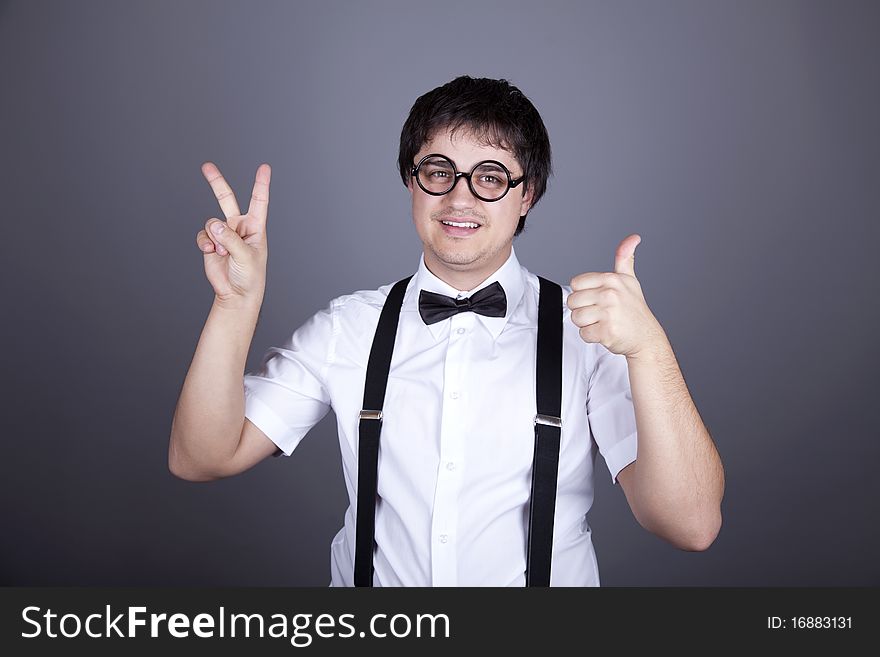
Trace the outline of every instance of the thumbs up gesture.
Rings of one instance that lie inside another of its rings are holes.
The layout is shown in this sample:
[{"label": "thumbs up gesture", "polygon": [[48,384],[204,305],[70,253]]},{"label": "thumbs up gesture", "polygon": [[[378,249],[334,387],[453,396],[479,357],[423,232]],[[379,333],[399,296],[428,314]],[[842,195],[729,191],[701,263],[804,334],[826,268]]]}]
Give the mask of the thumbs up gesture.
[{"label": "thumbs up gesture", "polygon": [[587,343],[601,343],[611,352],[635,358],[668,343],[664,330],[648,307],[634,270],[634,253],[642,238],[637,234],[631,234],[622,240],[617,249],[613,272],[591,272],[580,274],[571,279],[572,293],[568,296],[567,305],[572,311],[571,320],[580,330],[580,336]]}]

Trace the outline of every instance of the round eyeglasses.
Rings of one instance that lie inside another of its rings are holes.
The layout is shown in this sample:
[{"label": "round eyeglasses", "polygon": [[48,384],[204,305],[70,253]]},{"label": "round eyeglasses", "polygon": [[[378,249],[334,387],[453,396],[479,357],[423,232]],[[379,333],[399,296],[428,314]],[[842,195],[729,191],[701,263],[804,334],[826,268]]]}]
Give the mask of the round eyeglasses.
[{"label": "round eyeglasses", "polygon": [[465,178],[472,194],[481,200],[489,202],[498,201],[506,195],[510,188],[514,188],[525,180],[525,175],[513,180],[509,171],[502,163],[494,160],[487,160],[477,163],[469,173],[458,172],[454,163],[447,157],[439,154],[428,154],[418,164],[412,168],[411,175],[416,177],[419,187],[429,195],[440,196],[449,193],[455,186],[460,178]]}]

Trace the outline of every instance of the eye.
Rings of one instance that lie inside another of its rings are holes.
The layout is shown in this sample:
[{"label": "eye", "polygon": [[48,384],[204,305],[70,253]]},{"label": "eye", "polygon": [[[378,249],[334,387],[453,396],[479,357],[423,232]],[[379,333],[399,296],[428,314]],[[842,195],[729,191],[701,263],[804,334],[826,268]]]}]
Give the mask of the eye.
[{"label": "eye", "polygon": [[507,183],[507,177],[504,171],[500,169],[497,165],[490,163],[484,163],[479,165],[475,168],[473,173],[474,177],[473,179],[476,184],[487,189],[496,190],[505,187]]}]

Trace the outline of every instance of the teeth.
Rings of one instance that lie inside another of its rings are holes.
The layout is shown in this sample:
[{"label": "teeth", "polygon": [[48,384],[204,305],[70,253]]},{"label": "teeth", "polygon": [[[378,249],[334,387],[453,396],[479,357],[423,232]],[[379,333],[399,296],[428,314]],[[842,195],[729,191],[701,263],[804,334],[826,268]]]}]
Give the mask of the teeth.
[{"label": "teeth", "polygon": [[457,227],[478,228],[478,224],[471,222],[456,222],[443,220],[442,223],[448,225]]}]

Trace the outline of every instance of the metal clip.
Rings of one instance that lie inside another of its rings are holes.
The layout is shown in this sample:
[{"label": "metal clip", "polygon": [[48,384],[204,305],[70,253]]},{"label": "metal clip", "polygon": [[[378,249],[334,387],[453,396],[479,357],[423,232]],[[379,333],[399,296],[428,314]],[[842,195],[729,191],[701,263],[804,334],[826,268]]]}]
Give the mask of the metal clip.
[{"label": "metal clip", "polygon": [[562,426],[561,418],[553,416],[539,414],[535,416],[534,424],[541,424],[561,428]]},{"label": "metal clip", "polygon": [[361,410],[359,416],[360,420],[366,419],[377,420],[382,421],[382,410]]}]

